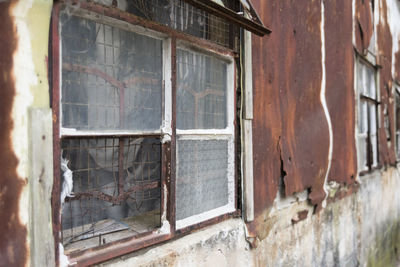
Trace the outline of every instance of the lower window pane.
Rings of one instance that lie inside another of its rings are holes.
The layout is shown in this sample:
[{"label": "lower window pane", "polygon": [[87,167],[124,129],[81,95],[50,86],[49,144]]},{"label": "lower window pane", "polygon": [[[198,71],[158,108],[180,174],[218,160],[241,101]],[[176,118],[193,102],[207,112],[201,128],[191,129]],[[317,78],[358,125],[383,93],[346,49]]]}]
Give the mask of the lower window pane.
[{"label": "lower window pane", "polygon": [[230,186],[228,178],[229,158],[229,140],[178,140],[177,147],[177,168],[176,191],[176,219],[177,221],[215,209],[229,204],[229,188]]},{"label": "lower window pane", "polygon": [[[160,140],[155,138],[91,138],[79,139],[62,139],[62,158],[69,160],[68,167],[72,172],[74,197],[66,197],[62,210],[62,241],[67,251],[92,247],[120,239],[128,236],[151,231],[160,226],[160,201],[161,197],[160,184],[160,177],[161,153]],[[67,173],[64,168],[61,172],[62,177],[61,181],[62,195],[65,187],[64,182],[67,178],[62,175]],[[124,150],[120,154],[120,149]]]}]

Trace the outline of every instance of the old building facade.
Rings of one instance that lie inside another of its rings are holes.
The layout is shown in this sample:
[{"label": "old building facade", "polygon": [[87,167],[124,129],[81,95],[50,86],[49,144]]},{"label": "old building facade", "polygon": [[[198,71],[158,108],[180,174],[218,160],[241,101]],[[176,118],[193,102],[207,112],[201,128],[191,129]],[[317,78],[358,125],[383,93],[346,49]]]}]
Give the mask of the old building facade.
[{"label": "old building facade", "polygon": [[202,0],[78,0],[74,1],[26,0],[0,1],[1,32],[0,79],[0,144],[0,204],[2,237],[0,243],[0,266],[397,266],[400,261],[400,173],[398,167],[400,156],[400,0],[277,1],[267,0],[210,1]]}]

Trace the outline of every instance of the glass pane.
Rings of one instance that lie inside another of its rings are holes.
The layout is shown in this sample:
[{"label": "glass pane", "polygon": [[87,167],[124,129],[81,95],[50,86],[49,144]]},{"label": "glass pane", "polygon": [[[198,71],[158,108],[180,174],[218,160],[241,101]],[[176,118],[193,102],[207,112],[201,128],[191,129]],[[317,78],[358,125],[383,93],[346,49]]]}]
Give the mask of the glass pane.
[{"label": "glass pane", "polygon": [[[65,198],[62,210],[62,240],[67,251],[88,246],[97,246],[100,234],[109,242],[114,238],[122,238],[134,234],[152,231],[160,226],[160,206],[161,194],[160,183],[161,179],[160,166],[161,162],[160,151],[160,140],[153,138],[94,138],[78,139],[62,139],[62,157],[69,161],[68,167],[72,172],[73,189],[74,196]],[[64,188],[64,170],[62,170],[61,188]],[[118,237],[106,235],[118,231]],[[123,147],[123,153],[119,152]],[[123,166],[119,166],[122,161]]]},{"label": "glass pane", "polygon": [[178,59],[177,90],[177,129],[223,129],[227,127],[227,63],[214,57],[189,51],[178,49],[177,54]]},{"label": "glass pane", "polygon": [[367,78],[367,84],[368,94],[371,98],[376,99],[376,86],[375,75],[375,71],[373,68],[365,66]]},{"label": "glass pane", "polygon": [[367,147],[366,136],[359,136],[358,139],[358,162],[359,168],[360,170],[364,170],[367,169]]},{"label": "glass pane", "polygon": [[357,78],[357,82],[358,92],[361,94],[365,94],[364,89],[365,85],[364,78],[364,68],[363,64],[359,61],[358,60],[356,65],[357,67],[357,74],[356,72]]},{"label": "glass pane", "polygon": [[400,97],[399,93],[396,92],[395,94],[396,98],[396,102],[395,100],[396,106],[396,115],[395,113],[396,119],[396,131],[400,131]]},{"label": "glass pane", "polygon": [[370,132],[371,134],[375,134],[377,131],[377,127],[376,110],[376,105],[371,103],[369,103],[370,121]]},{"label": "glass pane", "polygon": [[367,110],[368,112],[367,102],[362,100],[360,100],[359,107],[360,108],[359,113],[358,124],[359,122],[359,133],[366,133],[368,129],[368,117]]},{"label": "glass pane", "polygon": [[377,166],[378,162],[378,156],[377,139],[377,135],[375,134],[371,134],[371,143],[372,147],[373,159],[372,166]]},{"label": "glass pane", "polygon": [[400,158],[400,132],[396,132],[396,149],[397,157]]},{"label": "glass pane", "polygon": [[178,159],[177,168],[176,191],[176,220],[184,219],[194,215],[200,214],[228,204],[228,140],[178,140],[177,155]]},{"label": "glass pane", "polygon": [[62,95],[61,99],[62,109],[62,126],[68,128],[74,128],[78,130],[157,130],[161,127],[162,109],[162,41],[107,25],[81,18],[64,14],[61,19],[62,31]]}]

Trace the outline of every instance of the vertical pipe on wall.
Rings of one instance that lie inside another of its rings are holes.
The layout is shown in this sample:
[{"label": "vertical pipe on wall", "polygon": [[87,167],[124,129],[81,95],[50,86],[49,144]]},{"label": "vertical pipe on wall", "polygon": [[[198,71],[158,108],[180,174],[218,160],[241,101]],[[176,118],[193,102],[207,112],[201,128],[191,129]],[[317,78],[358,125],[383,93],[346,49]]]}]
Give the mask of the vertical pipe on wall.
[{"label": "vertical pipe on wall", "polygon": [[243,203],[245,220],[248,222],[254,221],[254,199],[253,166],[253,155],[252,132],[253,106],[252,70],[252,51],[251,47],[252,43],[251,41],[252,36],[251,32],[244,30],[243,33],[243,39],[241,51],[242,51],[241,63],[242,83],[242,114],[241,123],[242,131],[241,129],[242,139],[242,158],[243,196]]}]

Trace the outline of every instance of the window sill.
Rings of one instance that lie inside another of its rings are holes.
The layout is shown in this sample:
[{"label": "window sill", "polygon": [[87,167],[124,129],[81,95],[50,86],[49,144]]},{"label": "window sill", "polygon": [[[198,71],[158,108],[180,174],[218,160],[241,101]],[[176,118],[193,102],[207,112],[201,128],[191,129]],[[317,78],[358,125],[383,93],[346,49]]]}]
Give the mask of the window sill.
[{"label": "window sill", "polygon": [[[240,218],[230,218],[226,220],[201,229],[189,235],[185,235],[167,242],[155,245],[150,248],[129,254],[122,258],[118,258],[103,262],[102,266],[156,266],[165,265],[166,260],[170,258],[173,255],[188,255],[195,251],[199,252],[198,248],[205,248],[207,255],[216,251],[211,248],[220,244],[233,244],[234,248],[226,245],[222,246],[226,251],[227,254],[232,253],[232,254],[237,253],[237,248],[241,248],[241,251],[245,251],[248,247],[248,244],[246,240],[245,227],[244,221]],[[209,244],[210,246],[205,247],[204,244]]]},{"label": "window sill", "polygon": [[68,255],[69,261],[71,266],[87,266],[100,263],[118,257],[155,245],[161,245],[161,243],[172,239],[176,237],[182,237],[197,230],[201,231],[206,230],[211,227],[218,227],[219,224],[226,221],[234,220],[234,217],[239,217],[241,213],[240,209],[236,211],[219,216],[206,221],[183,228],[167,234],[157,233],[157,230],[150,233],[143,234],[130,237],[109,243],[96,247],[76,252],[72,252]]},{"label": "window sill", "polygon": [[373,174],[380,172],[382,169],[382,164],[381,166],[380,164],[375,167],[369,170],[366,170],[359,172],[359,176],[362,177],[366,177],[371,175],[375,175]]}]

